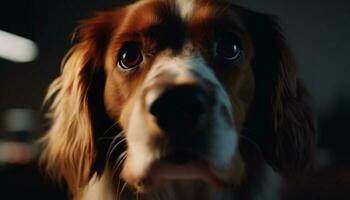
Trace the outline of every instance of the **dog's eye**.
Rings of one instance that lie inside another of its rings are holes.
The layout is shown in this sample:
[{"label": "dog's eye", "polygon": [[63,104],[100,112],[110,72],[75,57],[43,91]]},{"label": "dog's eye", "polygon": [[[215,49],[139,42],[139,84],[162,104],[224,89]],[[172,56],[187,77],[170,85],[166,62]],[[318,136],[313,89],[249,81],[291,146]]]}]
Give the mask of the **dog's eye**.
[{"label": "dog's eye", "polygon": [[123,70],[127,70],[132,69],[136,67],[143,61],[143,57],[139,44],[135,42],[128,42],[124,44],[120,50],[118,56],[118,61],[119,67]]},{"label": "dog's eye", "polygon": [[236,63],[240,61],[242,57],[243,52],[241,43],[238,39],[230,37],[224,37],[215,42],[214,45],[214,51],[215,57],[218,57],[219,59],[223,59],[227,61]]}]

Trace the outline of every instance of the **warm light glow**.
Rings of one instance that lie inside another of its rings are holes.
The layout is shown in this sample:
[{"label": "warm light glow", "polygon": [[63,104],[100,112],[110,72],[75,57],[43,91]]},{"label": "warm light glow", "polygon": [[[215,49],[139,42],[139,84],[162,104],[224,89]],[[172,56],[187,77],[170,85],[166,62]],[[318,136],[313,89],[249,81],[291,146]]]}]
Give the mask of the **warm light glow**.
[{"label": "warm light glow", "polygon": [[34,42],[30,40],[10,33],[0,30],[0,58],[1,58],[15,62],[19,62],[20,63],[34,61],[38,54],[38,48]]}]

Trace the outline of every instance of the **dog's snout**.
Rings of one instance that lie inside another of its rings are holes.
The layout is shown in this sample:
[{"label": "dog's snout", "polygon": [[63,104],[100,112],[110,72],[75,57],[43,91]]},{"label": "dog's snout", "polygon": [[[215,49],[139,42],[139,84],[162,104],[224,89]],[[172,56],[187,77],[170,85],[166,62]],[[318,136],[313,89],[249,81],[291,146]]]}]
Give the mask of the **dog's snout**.
[{"label": "dog's snout", "polygon": [[204,90],[199,87],[195,86],[178,86],[166,90],[151,104],[150,108],[150,112],[157,120],[159,127],[168,133],[182,133],[194,130],[200,118],[205,111],[207,106],[207,98]]}]

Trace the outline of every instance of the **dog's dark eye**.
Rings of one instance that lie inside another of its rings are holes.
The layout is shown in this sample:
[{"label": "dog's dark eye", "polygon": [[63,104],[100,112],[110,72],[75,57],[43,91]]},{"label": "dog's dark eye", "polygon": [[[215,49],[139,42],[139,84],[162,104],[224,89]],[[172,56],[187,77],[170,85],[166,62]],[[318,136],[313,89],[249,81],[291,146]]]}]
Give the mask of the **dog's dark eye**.
[{"label": "dog's dark eye", "polygon": [[219,59],[223,59],[226,61],[237,63],[238,62],[241,60],[243,54],[241,42],[237,39],[232,37],[224,37],[220,39],[215,43],[214,44],[214,49],[215,57],[218,57]]},{"label": "dog's dark eye", "polygon": [[143,57],[139,44],[135,42],[128,42],[123,45],[118,54],[118,61],[119,67],[123,70],[127,70],[132,69],[136,67],[143,61]]}]

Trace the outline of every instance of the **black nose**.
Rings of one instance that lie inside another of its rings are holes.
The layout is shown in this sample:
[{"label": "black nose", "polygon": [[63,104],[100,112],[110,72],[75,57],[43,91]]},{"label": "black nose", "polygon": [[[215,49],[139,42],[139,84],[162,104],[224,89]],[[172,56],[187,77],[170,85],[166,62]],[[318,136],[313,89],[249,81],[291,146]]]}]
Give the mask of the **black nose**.
[{"label": "black nose", "polygon": [[150,112],[157,120],[159,127],[169,133],[182,133],[186,132],[193,131],[197,124],[199,119],[205,111],[207,102],[206,95],[204,91],[200,87],[192,86],[179,86],[168,89],[164,92],[152,103],[150,108]]}]

